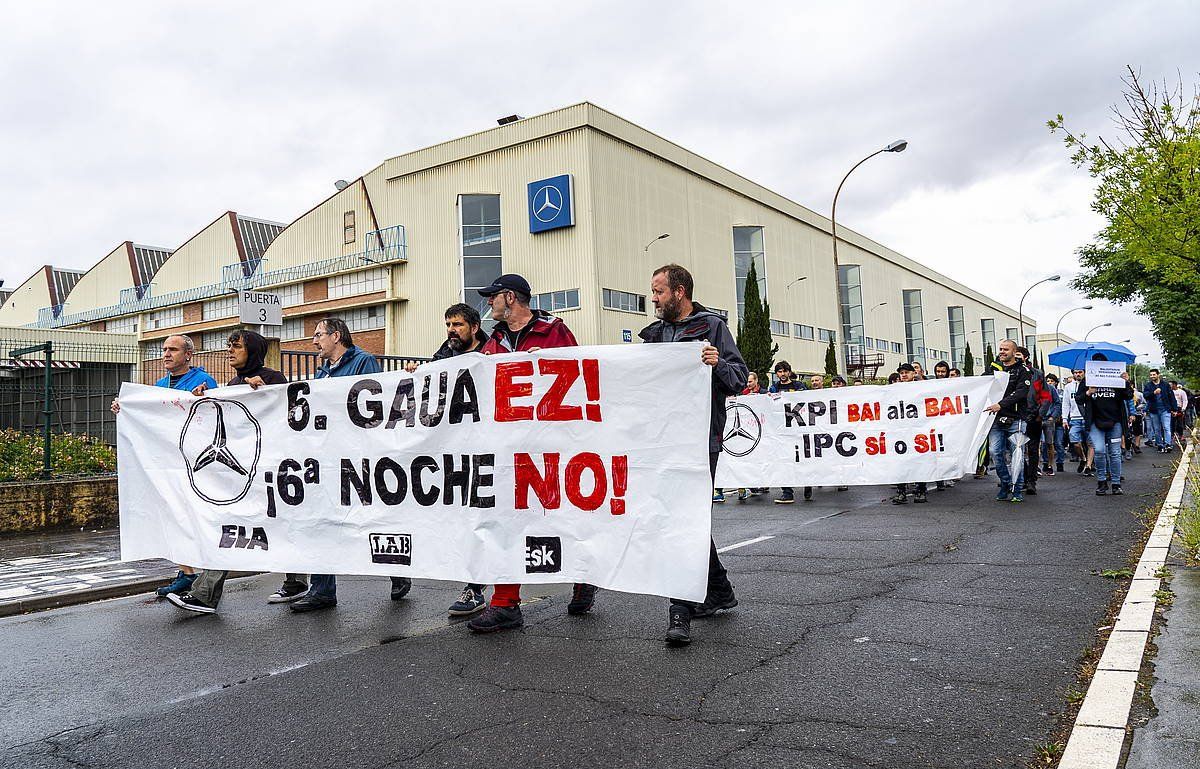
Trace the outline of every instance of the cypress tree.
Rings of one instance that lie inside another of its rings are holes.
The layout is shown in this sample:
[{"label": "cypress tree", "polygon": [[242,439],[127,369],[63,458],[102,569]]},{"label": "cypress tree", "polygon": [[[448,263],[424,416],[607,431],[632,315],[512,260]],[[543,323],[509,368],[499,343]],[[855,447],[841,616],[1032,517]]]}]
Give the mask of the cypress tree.
[{"label": "cypress tree", "polygon": [[834,337],[831,337],[825,353],[825,373],[830,376],[838,374],[837,354]]},{"label": "cypress tree", "polygon": [[769,318],[769,304],[760,298],[755,264],[751,261],[744,294],[744,309],[739,318],[738,331],[736,341],[749,370],[757,373],[761,382],[770,382],[769,375],[778,346],[772,342]]},{"label": "cypress tree", "polygon": [[973,354],[970,345],[969,340],[965,346],[963,367],[962,368],[962,372],[964,376],[973,376],[975,375]]},{"label": "cypress tree", "polygon": [[985,363],[985,367],[990,373],[993,368],[992,364],[996,360],[990,343],[986,346],[984,359]]}]

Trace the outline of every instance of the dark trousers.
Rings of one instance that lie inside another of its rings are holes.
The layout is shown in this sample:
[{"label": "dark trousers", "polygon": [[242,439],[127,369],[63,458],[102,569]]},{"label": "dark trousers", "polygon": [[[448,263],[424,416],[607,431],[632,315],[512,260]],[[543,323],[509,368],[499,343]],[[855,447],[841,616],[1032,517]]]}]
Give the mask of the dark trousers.
[{"label": "dark trousers", "polygon": [[[706,599],[721,596],[733,595],[733,587],[728,578],[727,573],[721,562],[715,546],[715,542],[710,537],[710,548]],[[720,452],[710,453],[710,476],[715,480],[715,471]],[[673,605],[683,606],[693,609],[699,604],[695,602],[672,598],[669,602]]]},{"label": "dark trousers", "polygon": [[1025,463],[1024,482],[1026,487],[1036,487],[1041,455],[1040,447],[1042,436],[1042,422],[1039,418],[1029,420],[1026,424],[1026,434],[1028,442],[1025,448]]},{"label": "dark trousers", "polygon": [[[323,575],[313,574],[311,577],[311,584],[310,593],[323,597],[332,599],[336,599],[336,579],[335,575]],[[402,577],[391,577],[392,584],[397,587],[404,584],[409,579]]]}]

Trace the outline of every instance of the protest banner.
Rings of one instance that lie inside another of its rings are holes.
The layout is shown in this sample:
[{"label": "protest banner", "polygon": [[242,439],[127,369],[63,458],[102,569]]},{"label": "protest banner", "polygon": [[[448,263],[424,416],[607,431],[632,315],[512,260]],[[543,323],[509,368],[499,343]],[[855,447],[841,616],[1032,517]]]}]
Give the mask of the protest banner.
[{"label": "protest banner", "polygon": [[1119,361],[1088,360],[1085,365],[1085,381],[1088,387],[1108,387],[1123,389],[1127,383],[1121,375],[1126,372],[1126,363]]},{"label": "protest banner", "polygon": [[862,386],[746,396],[728,400],[723,450],[715,477],[718,488],[778,486],[868,485],[955,479],[975,469],[979,450],[994,420],[985,409],[1003,395],[1008,377],[998,374],[993,377],[963,377],[879,386]]},{"label": "protest banner", "polygon": [[610,589],[698,600],[704,599],[709,555],[711,489],[707,451],[712,370],[701,363],[701,343],[671,345],[580,347],[492,356],[465,355],[423,365],[413,374],[401,372],[297,382],[252,391],[246,387],[219,388],[206,397],[132,384],[122,385],[117,422],[122,559],[162,558],[199,567],[241,570],[395,575],[481,583],[586,582]]}]

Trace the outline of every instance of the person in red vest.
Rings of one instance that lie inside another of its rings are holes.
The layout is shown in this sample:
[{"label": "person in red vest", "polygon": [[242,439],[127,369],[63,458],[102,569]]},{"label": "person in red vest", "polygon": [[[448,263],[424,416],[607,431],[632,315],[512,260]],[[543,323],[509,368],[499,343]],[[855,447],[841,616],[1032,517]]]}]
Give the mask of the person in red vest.
[{"label": "person in red vest", "polygon": [[[530,307],[531,289],[526,279],[516,274],[504,274],[478,292],[487,299],[496,325],[480,352],[486,355],[516,352],[532,352],[542,349],[578,346],[576,339],[561,319]],[[466,624],[473,633],[488,633],[518,628],[523,625],[519,584],[496,584],[489,607]],[[586,584],[575,584],[572,597],[567,609],[570,615],[583,615],[592,608],[597,587]]]}]

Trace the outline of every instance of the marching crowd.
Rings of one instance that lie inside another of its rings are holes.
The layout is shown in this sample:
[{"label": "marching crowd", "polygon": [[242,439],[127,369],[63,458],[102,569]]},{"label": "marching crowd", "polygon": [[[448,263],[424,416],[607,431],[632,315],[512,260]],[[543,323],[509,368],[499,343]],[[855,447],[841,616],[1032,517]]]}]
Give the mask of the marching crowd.
[{"label": "marching crowd", "polygon": [[[1068,444],[1081,474],[1096,475],[1099,494],[1121,494],[1121,459],[1142,452],[1142,442],[1168,452],[1190,424],[1195,408],[1191,394],[1176,384],[1163,381],[1155,370],[1141,391],[1129,383],[1122,389],[1088,387],[1080,370],[1060,389],[1056,378],[1033,369],[1028,351],[1007,339],[1000,344],[996,368],[1009,376],[1004,397],[989,409],[997,415],[987,444],[981,449],[978,479],[994,467],[1000,486],[997,500],[1021,501],[1025,494],[1035,494],[1037,477],[1063,470]],[[638,334],[644,343],[704,342],[700,357],[712,370],[712,403],[708,445],[710,474],[715,474],[726,422],[725,399],[738,395],[824,388],[825,377],[813,374],[805,383],[786,361],[779,361],[765,391],[755,372],[749,371],[723,317],[692,300],[693,278],[684,267],[670,263],[651,275],[651,296],[657,319]],[[578,344],[564,321],[530,305],[533,290],[523,276],[505,273],[479,292],[487,299],[494,328],[485,334],[479,312],[468,304],[454,304],[445,311],[446,340],[431,356],[436,361],[458,355],[527,352]],[[523,626],[519,584],[495,584],[489,601],[483,584],[468,584],[447,611],[450,616],[473,616],[466,626],[474,633],[493,633]],[[691,643],[691,622],[738,605],[732,584],[710,538],[707,595],[701,603],[670,599],[665,640],[674,647]],[[366,375],[380,371],[376,357],[354,345],[351,331],[340,318],[325,318],[318,323],[312,341],[322,362],[316,378]],[[180,566],[175,580],[157,591],[184,612],[215,614],[229,572]],[[237,374],[226,384],[268,387],[286,383],[285,375],[265,365],[268,341],[255,331],[237,330],[228,339],[228,359]],[[200,367],[191,366],[195,346],[187,336],[175,335],[164,340],[162,354],[167,374],[155,384],[202,396],[218,383]],[[287,574],[281,587],[267,598],[268,603],[287,603],[295,613],[323,610],[337,606],[336,576]],[[575,583],[567,610],[569,615],[585,615],[595,603],[597,587]],[[927,487],[924,483],[900,484],[892,503],[926,502]],[[926,378],[919,362],[901,364],[888,382],[909,382]],[[412,588],[409,577],[391,577],[390,600],[403,600]],[[934,378],[961,377],[961,372],[941,361],[934,368]],[[794,489],[783,488],[776,504],[795,503]],[[830,387],[847,387],[846,378],[834,375]],[[742,489],[740,500],[767,489]],[[938,488],[954,486],[955,478],[935,482]],[[812,500],[813,487],[805,487],[804,500]],[[717,489],[712,501],[724,502],[724,494]],[[120,402],[113,400],[112,411],[120,412]]]}]

